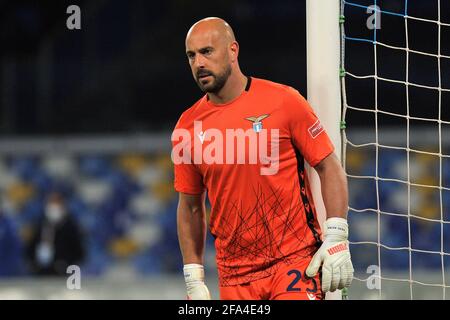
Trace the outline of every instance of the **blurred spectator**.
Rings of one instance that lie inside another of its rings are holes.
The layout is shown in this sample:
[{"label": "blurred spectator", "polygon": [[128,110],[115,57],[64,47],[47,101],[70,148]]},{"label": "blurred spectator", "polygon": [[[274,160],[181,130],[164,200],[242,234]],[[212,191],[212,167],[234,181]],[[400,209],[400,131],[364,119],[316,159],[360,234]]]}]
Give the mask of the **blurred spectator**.
[{"label": "blurred spectator", "polygon": [[21,275],[23,270],[22,267],[22,248],[21,241],[18,234],[18,231],[14,223],[12,218],[5,214],[3,210],[0,207],[0,277],[8,277]]},{"label": "blurred spectator", "polygon": [[42,217],[38,224],[28,248],[28,256],[31,263],[32,273],[39,275],[66,275],[66,270],[69,265],[80,265],[83,261],[85,255],[83,245],[83,239],[81,231],[77,222],[68,210],[63,192],[57,191],[52,191],[48,196]]}]

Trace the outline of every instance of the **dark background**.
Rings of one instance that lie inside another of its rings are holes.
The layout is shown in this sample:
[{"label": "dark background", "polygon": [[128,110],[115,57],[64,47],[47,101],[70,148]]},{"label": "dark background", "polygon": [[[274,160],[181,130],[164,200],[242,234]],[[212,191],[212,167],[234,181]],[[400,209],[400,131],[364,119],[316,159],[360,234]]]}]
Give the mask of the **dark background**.
[{"label": "dark background", "polygon": [[[305,1],[292,0],[274,1],[261,0],[199,1],[178,0],[164,1],[121,0],[101,1],[4,1],[0,1],[1,71],[0,134],[92,133],[133,132],[170,130],[182,112],[200,97],[201,93],[193,81],[184,51],[184,41],[187,30],[195,21],[208,16],[220,16],[231,24],[241,45],[240,63],[244,73],[291,85],[306,96],[306,28]],[[348,71],[358,74],[374,74],[372,43],[348,42],[346,65]],[[409,20],[409,44],[411,49],[437,53],[437,25]],[[405,80],[406,56],[404,52],[379,48],[379,76]],[[410,54],[410,81],[437,86],[437,59]],[[405,87],[379,82],[379,104],[391,111],[406,114]],[[383,42],[399,46],[405,46],[404,22],[403,18],[383,14],[378,39]],[[372,39],[374,33],[366,28],[367,14],[364,9],[346,6],[347,36]],[[348,80],[349,105],[373,108],[374,82]],[[415,116],[437,117],[437,92],[413,88],[410,93],[413,97]],[[411,15],[437,18],[436,2],[409,0],[409,11]],[[66,7],[71,4],[80,5],[82,13],[82,29],[70,31],[66,27]],[[404,1],[377,1],[383,10],[404,13]],[[441,27],[441,53],[450,55],[450,27]],[[450,89],[450,59],[441,59],[442,86]],[[356,113],[349,120],[353,126],[363,126],[374,121]],[[442,0],[441,21],[450,21],[450,4]],[[450,118],[448,108],[450,99],[445,92],[443,98],[442,117]],[[388,124],[396,125],[396,119],[385,119]],[[387,96],[389,103],[383,102]]]},{"label": "dark background", "polygon": [[[3,69],[7,63],[14,77],[2,77],[1,87],[9,87],[11,96],[7,104],[2,100],[1,108],[2,124],[0,132],[20,134],[33,133],[80,133],[170,130],[183,110],[190,106],[202,95],[193,80],[185,55],[184,40],[188,29],[196,21],[208,16],[218,16],[227,20],[233,27],[241,47],[240,63],[246,74],[286,83],[306,92],[305,72],[306,68],[305,43],[305,10],[303,1],[225,1],[137,1],[78,1],[82,12],[82,30],[69,31],[66,27],[66,7],[73,2],[57,1],[3,1],[0,7],[1,35]],[[46,42],[51,44],[49,61],[39,60]],[[39,81],[48,79],[48,85]]]}]

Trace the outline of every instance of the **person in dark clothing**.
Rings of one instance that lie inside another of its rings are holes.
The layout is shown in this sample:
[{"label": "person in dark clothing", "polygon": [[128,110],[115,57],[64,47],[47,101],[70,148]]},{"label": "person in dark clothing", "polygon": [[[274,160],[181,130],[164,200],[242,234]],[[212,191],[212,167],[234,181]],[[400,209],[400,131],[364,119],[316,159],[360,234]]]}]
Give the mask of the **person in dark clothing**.
[{"label": "person in dark clothing", "polygon": [[67,267],[71,265],[79,265],[83,262],[84,256],[83,239],[82,234],[77,222],[68,211],[63,193],[56,191],[52,191],[47,198],[44,215],[42,219],[38,224],[35,232],[28,249],[28,254],[30,258],[32,273],[38,275],[45,275],[62,276],[66,275]]}]

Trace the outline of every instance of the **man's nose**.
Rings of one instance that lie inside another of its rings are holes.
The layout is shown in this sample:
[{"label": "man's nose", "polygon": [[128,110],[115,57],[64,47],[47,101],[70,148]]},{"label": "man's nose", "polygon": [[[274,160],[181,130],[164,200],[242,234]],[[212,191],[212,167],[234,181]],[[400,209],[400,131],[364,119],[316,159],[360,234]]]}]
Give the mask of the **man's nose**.
[{"label": "man's nose", "polygon": [[195,56],[194,65],[198,70],[198,68],[202,69],[200,68],[205,68],[205,60],[203,56],[199,54],[198,54]]}]

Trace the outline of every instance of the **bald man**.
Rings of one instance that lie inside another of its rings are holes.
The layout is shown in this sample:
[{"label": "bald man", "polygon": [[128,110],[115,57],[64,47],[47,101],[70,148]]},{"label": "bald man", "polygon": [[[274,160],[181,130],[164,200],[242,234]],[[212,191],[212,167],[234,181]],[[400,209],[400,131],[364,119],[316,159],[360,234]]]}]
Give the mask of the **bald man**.
[{"label": "bald man", "polygon": [[[348,228],[346,218],[348,205],[347,184],[344,172],[334,152],[334,147],[311,107],[298,91],[288,86],[244,75],[238,64],[239,46],[229,24],[218,18],[206,18],[194,24],[188,32],[186,39],[186,53],[194,79],[205,95],[181,115],[172,136],[175,178],[174,185],[179,194],[177,217],[177,229],[183,260],[188,299],[211,299],[210,294],[204,280],[203,259],[207,226],[205,205],[206,193],[211,204],[209,229],[215,239],[220,299],[287,299],[311,300],[322,299],[325,292],[348,287],[352,281],[353,271],[348,244]],[[305,160],[317,170],[320,178],[323,198],[327,213],[324,230],[320,229],[304,166]]]}]

